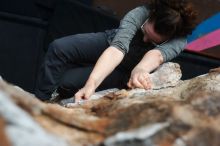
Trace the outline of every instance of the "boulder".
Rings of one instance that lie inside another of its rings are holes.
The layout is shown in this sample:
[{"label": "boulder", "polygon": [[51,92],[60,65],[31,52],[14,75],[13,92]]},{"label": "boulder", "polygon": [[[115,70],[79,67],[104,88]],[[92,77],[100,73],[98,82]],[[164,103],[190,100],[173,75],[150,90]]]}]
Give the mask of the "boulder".
[{"label": "boulder", "polygon": [[[2,80],[0,82],[0,121],[1,133],[6,136],[0,137],[9,145],[53,145],[96,146],[150,146],[148,145],[167,146],[220,146],[220,130],[219,126],[220,122],[220,74],[219,69],[214,69],[209,73],[184,81],[180,80],[181,74],[178,64],[171,63],[167,63],[150,75],[154,86],[151,90],[138,89],[126,90],[111,89],[94,94],[91,99],[79,104],[71,103],[75,100],[68,100],[62,101],[62,105],[54,103],[45,103],[39,100],[33,95],[19,88],[9,84]],[[16,135],[20,135],[19,139]]]}]

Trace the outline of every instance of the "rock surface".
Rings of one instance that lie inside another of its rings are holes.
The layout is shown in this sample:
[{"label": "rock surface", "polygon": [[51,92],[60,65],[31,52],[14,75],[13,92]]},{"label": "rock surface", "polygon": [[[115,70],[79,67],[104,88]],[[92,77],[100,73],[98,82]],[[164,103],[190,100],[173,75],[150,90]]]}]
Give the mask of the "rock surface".
[{"label": "rock surface", "polygon": [[177,64],[168,63],[166,70],[162,67],[153,73],[151,78],[154,83],[154,88],[151,90],[135,89],[131,90],[118,90],[116,89],[99,93],[93,96],[93,100],[89,100],[80,105],[69,103],[70,100],[64,102],[69,108],[61,106],[57,104],[44,103],[35,98],[34,95],[28,93],[19,88],[8,84],[2,80],[0,82],[0,135],[5,135],[0,138],[0,142],[4,141],[5,145],[49,145],[60,146],[64,145],[85,146],[137,146],[205,146],[220,146],[220,128],[220,74],[219,69],[212,70],[210,73],[188,80],[180,81],[181,73]]}]

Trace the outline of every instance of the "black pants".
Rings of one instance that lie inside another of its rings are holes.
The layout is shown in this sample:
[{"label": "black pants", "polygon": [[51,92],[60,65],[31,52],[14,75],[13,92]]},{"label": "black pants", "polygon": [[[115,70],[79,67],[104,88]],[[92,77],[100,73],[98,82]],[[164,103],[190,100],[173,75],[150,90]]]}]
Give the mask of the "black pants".
[{"label": "black pants", "polygon": [[[97,60],[102,53],[109,45],[106,34],[99,32],[101,33],[96,33],[80,34],[69,36],[53,41],[50,45],[43,64],[42,65],[38,76],[35,94],[39,98],[43,100],[50,99],[52,92],[58,88],[67,92],[68,96],[73,96],[79,89],[83,87],[89,76]],[[122,88],[126,87],[126,84],[130,75],[131,74],[124,70],[119,65],[102,83],[97,90],[101,90],[109,88]],[[107,63],[105,67],[108,67]],[[114,59],[114,56],[111,57]]]}]

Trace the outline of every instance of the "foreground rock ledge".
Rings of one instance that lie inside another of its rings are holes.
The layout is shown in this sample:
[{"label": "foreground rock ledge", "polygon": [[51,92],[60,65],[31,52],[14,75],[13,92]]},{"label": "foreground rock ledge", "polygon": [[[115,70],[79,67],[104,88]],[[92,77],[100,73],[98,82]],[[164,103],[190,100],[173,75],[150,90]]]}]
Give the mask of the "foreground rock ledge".
[{"label": "foreground rock ledge", "polygon": [[[120,90],[109,93],[103,97],[99,97],[88,101],[81,105],[71,104],[68,108],[55,104],[44,103],[40,101],[32,95],[15,86],[10,85],[1,79],[0,84],[0,145],[9,146],[22,146],[26,145],[37,146],[44,146],[48,145],[57,146],[88,146],[92,145],[113,146],[184,146],[220,146],[220,140],[220,68],[213,70],[209,73],[189,80],[179,81],[181,74],[177,64],[168,64],[175,68],[163,72],[164,70],[152,74],[152,80],[154,83],[154,90],[147,91],[142,89],[126,90]],[[170,74],[169,78],[165,77]]]}]

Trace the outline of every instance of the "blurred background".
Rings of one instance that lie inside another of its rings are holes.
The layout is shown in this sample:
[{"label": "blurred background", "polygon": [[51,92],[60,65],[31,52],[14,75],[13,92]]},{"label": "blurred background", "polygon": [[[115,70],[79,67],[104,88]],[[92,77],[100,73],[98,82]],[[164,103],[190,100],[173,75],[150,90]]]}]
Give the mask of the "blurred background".
[{"label": "blurred background", "polygon": [[[0,0],[0,74],[2,78],[11,83],[17,85],[30,92],[34,91],[36,79],[39,67],[47,50],[49,43],[57,38],[78,33],[95,32],[103,31],[107,29],[117,28],[119,24],[119,20],[130,10],[144,3],[144,0],[18,0]],[[192,1],[198,10],[198,25],[190,36],[188,36],[188,44],[184,52],[177,58],[172,61],[180,63],[183,73],[182,79],[188,79],[201,74],[207,73],[209,69],[220,66],[220,0],[192,0]]]}]

